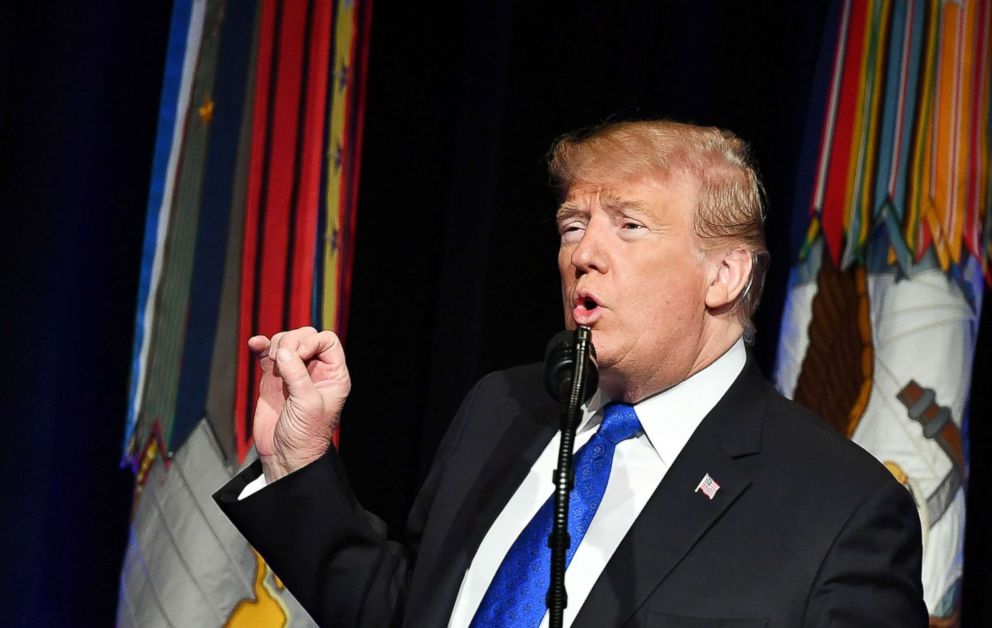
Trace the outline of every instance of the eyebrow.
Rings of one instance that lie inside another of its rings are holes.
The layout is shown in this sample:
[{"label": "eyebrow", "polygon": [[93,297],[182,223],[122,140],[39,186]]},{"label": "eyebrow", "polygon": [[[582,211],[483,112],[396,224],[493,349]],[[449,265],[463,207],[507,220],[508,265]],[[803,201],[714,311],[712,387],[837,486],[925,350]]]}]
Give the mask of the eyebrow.
[{"label": "eyebrow", "polygon": [[[604,208],[609,212],[614,214],[632,210],[637,211],[646,211],[649,205],[642,201],[627,199],[615,194],[605,193],[601,198],[601,202]],[[582,214],[587,213],[585,209],[578,204],[566,201],[560,205],[556,213],[556,221],[561,221]]]},{"label": "eyebrow", "polygon": [[557,222],[560,222],[578,215],[586,213],[579,205],[570,203],[564,203],[557,209],[555,218]]}]

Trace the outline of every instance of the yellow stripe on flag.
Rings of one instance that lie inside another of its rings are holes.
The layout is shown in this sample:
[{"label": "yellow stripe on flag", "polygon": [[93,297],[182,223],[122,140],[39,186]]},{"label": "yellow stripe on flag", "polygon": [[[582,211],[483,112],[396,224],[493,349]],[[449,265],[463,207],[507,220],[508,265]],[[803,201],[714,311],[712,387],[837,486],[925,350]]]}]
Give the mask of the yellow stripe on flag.
[{"label": "yellow stripe on flag", "polygon": [[324,246],[321,324],[324,329],[337,329],[340,319],[339,315],[340,245],[344,236],[342,229],[344,206],[342,194],[345,188],[345,154],[347,154],[348,128],[347,112],[350,89],[349,75],[353,66],[352,59],[354,28],[354,3],[343,0],[339,0],[336,12],[333,55],[334,71],[334,84],[330,87],[333,95],[329,115],[329,136],[328,145],[325,231],[323,235]]},{"label": "yellow stripe on flag", "polygon": [[[869,51],[873,44],[873,27],[864,28],[862,52],[859,75],[857,99],[858,106],[854,124],[852,126],[852,138],[847,176],[845,181],[846,191],[844,195],[843,227],[845,232],[849,233],[860,198],[858,185],[863,172],[864,143],[866,131],[866,92],[869,87]],[[850,241],[847,246],[854,246]],[[870,7],[869,11],[874,12]]]},{"label": "yellow stripe on flag", "polygon": [[862,180],[859,184],[861,192],[858,210],[861,214],[857,244],[859,250],[867,240],[872,225],[873,213],[872,199],[874,190],[871,183],[875,181],[877,167],[876,156],[879,118],[882,102],[882,89],[884,82],[884,70],[885,52],[883,48],[889,28],[891,5],[890,0],[881,0],[874,14],[875,22],[873,26],[872,56],[873,60],[871,68],[869,102],[865,103],[867,118],[866,128],[862,140],[865,146]]}]

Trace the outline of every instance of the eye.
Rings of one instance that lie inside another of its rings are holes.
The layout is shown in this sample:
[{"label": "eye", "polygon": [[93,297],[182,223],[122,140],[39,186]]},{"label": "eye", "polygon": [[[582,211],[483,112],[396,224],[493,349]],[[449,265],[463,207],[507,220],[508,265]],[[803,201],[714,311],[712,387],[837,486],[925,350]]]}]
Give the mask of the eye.
[{"label": "eye", "polygon": [[622,237],[638,237],[648,232],[648,228],[641,222],[637,220],[628,218],[624,218],[619,221],[619,232]]},{"label": "eye", "polygon": [[573,243],[579,241],[581,238],[586,226],[583,222],[576,220],[573,220],[559,224],[559,231],[563,242]]}]

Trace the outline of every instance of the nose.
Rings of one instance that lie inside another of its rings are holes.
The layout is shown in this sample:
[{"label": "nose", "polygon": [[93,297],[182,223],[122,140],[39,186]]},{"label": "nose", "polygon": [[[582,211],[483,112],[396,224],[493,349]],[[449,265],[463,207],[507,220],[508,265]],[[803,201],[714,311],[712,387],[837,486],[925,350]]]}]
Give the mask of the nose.
[{"label": "nose", "polygon": [[605,240],[608,236],[608,231],[595,216],[587,225],[580,240],[572,251],[571,260],[572,265],[579,271],[584,273],[591,272],[605,273],[608,269],[608,258]]}]

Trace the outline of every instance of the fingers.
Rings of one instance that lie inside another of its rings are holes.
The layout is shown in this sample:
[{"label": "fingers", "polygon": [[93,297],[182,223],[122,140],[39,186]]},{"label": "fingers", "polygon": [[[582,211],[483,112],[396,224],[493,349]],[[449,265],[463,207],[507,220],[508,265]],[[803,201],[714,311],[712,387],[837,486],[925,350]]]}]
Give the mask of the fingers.
[{"label": "fingers", "polygon": [[279,349],[284,347],[292,351],[296,351],[301,338],[318,333],[313,327],[308,326],[299,328],[295,330],[276,333],[272,338],[268,351],[270,359],[276,360],[277,354]]},{"label": "fingers", "polygon": [[326,363],[333,364],[344,362],[344,353],[339,339],[335,333],[330,331],[323,331],[315,334],[303,337],[300,341],[296,351],[304,360],[314,358]]},{"label": "fingers", "polygon": [[264,374],[271,371],[273,366],[273,360],[269,357],[268,350],[271,344],[269,339],[262,335],[252,336],[248,341],[249,348],[259,360],[259,364]]},{"label": "fingers", "polygon": [[316,359],[326,363],[343,363],[344,356],[340,341],[336,334],[330,331],[317,332],[313,327],[305,327],[288,332],[282,332],[275,335],[269,348],[269,355],[275,357],[280,349],[286,349],[297,354],[304,361]]},{"label": "fingers", "polygon": [[250,338],[248,341],[249,348],[256,354],[267,352],[270,345],[270,341],[266,336],[258,335]]},{"label": "fingers", "polygon": [[297,353],[285,347],[281,347],[277,352],[276,359],[279,375],[289,391],[290,397],[305,398],[311,398],[315,396],[316,390],[306,365]]},{"label": "fingers", "polygon": [[280,350],[284,349],[298,356],[304,363],[314,359],[333,366],[344,366],[344,353],[338,336],[330,331],[317,332],[313,327],[309,326],[274,334],[271,339],[261,335],[250,338],[248,342],[249,346],[259,358],[264,373],[270,371],[276,362]]}]

